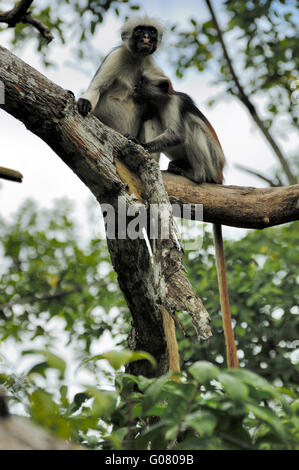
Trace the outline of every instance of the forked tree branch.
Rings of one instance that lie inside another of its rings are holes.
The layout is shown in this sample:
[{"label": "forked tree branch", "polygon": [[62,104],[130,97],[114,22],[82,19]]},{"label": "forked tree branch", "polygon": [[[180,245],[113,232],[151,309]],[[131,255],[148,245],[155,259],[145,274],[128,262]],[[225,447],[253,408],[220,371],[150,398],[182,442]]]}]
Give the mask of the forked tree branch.
[{"label": "forked tree branch", "polygon": [[[106,127],[92,115],[83,118],[77,111],[77,106],[72,93],[61,88],[36,71],[5,49],[0,46],[0,79],[5,87],[5,102],[0,107],[23,122],[27,128],[46,142],[63,161],[68,165],[93,193],[104,210],[108,207],[115,215],[129,219],[128,213],[135,214],[136,209],[146,209],[161,199],[167,211],[165,220],[172,220],[166,216],[171,209],[157,164],[144,149],[133,144],[126,160],[139,175],[144,185],[147,201],[141,201],[127,190],[128,184],[121,179],[117,167],[129,145],[128,140],[116,132]],[[199,339],[203,340],[211,336],[208,314],[201,301],[194,292],[181,263],[182,252],[179,248],[178,237],[174,235],[174,230],[170,228],[171,237],[161,240],[161,248],[155,252],[155,263],[152,263],[147,245],[142,237],[131,237],[127,235],[128,223],[123,218],[125,234],[121,237],[118,233],[108,236],[108,244],[113,266],[117,273],[119,284],[132,314],[133,326],[129,341],[131,349],[145,350],[155,358],[158,365],[154,372],[149,363],[144,364],[139,361],[132,365],[135,374],[154,375],[159,376],[169,371],[169,358],[163,326],[162,314],[165,310],[167,320],[173,321],[168,314],[184,310],[191,315],[193,324]],[[160,243],[158,236],[156,244]]]},{"label": "forked tree branch", "polygon": [[[121,209],[117,204],[122,203],[126,211],[160,201],[160,196],[168,208],[167,197],[157,165],[145,150],[131,143],[120,134],[105,126],[92,115],[83,118],[79,113],[72,93],[59,87],[4,48],[0,46],[0,79],[5,85],[5,102],[0,107],[24,123],[29,130],[46,142],[89,188],[102,206],[106,204],[115,209],[117,215]],[[111,236],[108,241],[112,262],[118,276],[119,283],[131,311],[134,325],[129,341],[131,349],[142,349],[152,354],[159,365],[154,374],[159,376],[168,370],[168,357],[161,314],[161,309],[165,307],[170,313],[183,309],[190,314],[199,337],[204,340],[210,336],[209,317],[200,300],[195,295],[189,282],[185,276],[181,265],[180,254],[175,242],[160,251],[162,257],[166,254],[167,259],[155,259],[155,269],[160,263],[161,278],[153,267],[145,241],[139,238],[119,237],[117,232],[114,240]],[[204,205],[204,217],[205,221],[242,227],[259,228],[298,219],[299,203],[299,185],[283,188],[273,188],[263,190],[252,188],[224,187],[210,184],[198,185],[184,178],[165,173],[163,183],[171,201],[180,205],[187,203]],[[142,361],[137,361],[134,373],[153,374],[151,370],[145,370]],[[127,149],[126,161],[131,170],[121,161]],[[162,285],[156,288],[158,280],[162,278]],[[132,167],[139,176],[132,172]]]},{"label": "forked tree branch", "polygon": [[0,11],[0,22],[7,23],[8,27],[15,27],[17,23],[29,24],[36,28],[48,43],[53,40],[53,36],[48,27],[38,20],[32,16],[32,14],[28,11],[30,7],[34,0],[22,0],[16,4],[14,8],[6,12]]}]

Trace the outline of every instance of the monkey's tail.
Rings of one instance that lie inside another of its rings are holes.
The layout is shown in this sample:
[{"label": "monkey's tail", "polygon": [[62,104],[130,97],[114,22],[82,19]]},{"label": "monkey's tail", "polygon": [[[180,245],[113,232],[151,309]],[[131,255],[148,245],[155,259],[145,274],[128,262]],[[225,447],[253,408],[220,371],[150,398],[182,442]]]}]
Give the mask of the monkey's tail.
[{"label": "monkey's tail", "polygon": [[226,347],[227,363],[228,368],[237,368],[239,367],[233,329],[232,327],[230,307],[227,281],[226,276],[226,270],[222,232],[222,226],[219,224],[213,224],[214,241],[216,254],[216,261],[218,281],[221,308]]}]

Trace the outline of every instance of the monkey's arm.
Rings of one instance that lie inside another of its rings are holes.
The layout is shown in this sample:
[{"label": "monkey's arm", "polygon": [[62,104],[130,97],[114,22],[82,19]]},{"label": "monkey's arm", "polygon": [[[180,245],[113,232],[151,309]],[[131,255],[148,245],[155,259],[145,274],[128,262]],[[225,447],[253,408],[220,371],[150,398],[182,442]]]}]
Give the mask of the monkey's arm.
[{"label": "monkey's arm", "polygon": [[84,92],[78,101],[78,109],[80,113],[85,117],[89,112],[94,110],[97,104],[101,94],[105,92],[112,84],[116,76],[115,71],[117,67],[117,63],[119,59],[119,55],[118,50],[115,50],[106,57],[98,69],[93,78],[86,92]]},{"label": "monkey's arm", "polygon": [[171,128],[168,128],[161,134],[151,141],[141,144],[149,153],[160,152],[167,149],[169,147],[173,147],[181,144],[184,142],[184,138],[183,131],[181,133]]},{"label": "monkey's arm", "polygon": [[[151,153],[160,152],[169,148],[178,146],[184,143],[185,139],[185,128],[180,108],[175,96],[173,96],[167,103],[162,101],[161,102],[158,113],[159,117],[161,133],[148,142],[142,144],[145,149]],[[164,88],[160,89],[160,86],[151,88],[150,85],[144,88],[144,92],[149,94],[153,93],[153,96],[158,99],[165,94]]]}]

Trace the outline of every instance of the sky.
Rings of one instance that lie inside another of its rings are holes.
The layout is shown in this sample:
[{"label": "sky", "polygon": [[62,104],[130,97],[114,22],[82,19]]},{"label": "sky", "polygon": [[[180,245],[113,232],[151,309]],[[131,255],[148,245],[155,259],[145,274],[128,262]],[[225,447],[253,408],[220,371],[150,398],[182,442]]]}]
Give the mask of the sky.
[{"label": "sky", "polygon": [[[74,216],[81,221],[83,233],[86,228],[86,201],[92,197],[88,189],[45,143],[27,130],[23,124],[0,109],[1,154],[0,165],[20,171],[24,177],[22,184],[0,181],[0,204],[2,216],[11,217],[27,197],[37,199],[43,207],[51,207],[55,199],[68,198],[75,202]],[[189,70],[181,81],[175,77],[174,70],[169,61],[167,42],[174,39],[169,31],[164,50],[157,58],[157,62],[172,79],[175,89],[189,93],[203,113],[207,116],[216,130],[226,156],[227,164],[225,171],[225,184],[263,187],[262,181],[234,168],[235,164],[239,163],[265,173],[277,162],[273,153],[241,104],[229,97],[220,101],[211,108],[207,106],[207,101],[223,90],[220,86],[211,85],[211,77],[209,73],[199,74],[194,70]],[[45,69],[36,53],[32,49],[32,44],[29,44],[17,54],[25,61],[58,84],[74,92],[77,98],[87,87],[99,63],[87,65],[85,69],[76,67],[71,55],[72,43],[62,49],[57,38],[49,45],[49,56],[58,63],[58,67]],[[161,18],[167,25],[174,21],[183,27],[194,13],[203,21],[210,18],[204,3],[197,0],[187,0],[183,2],[179,0],[165,1],[150,0],[141,2],[144,7],[141,12]],[[108,53],[111,48],[119,43],[120,20],[111,13],[107,15],[102,28],[93,40],[93,44],[99,51],[99,56]],[[288,151],[294,149],[297,142],[290,135],[288,140],[283,142],[283,150]],[[10,48],[8,41],[11,32],[3,32],[1,36],[1,44]],[[240,229],[226,228],[228,236]],[[165,158],[161,163],[164,170],[167,161]],[[5,2],[10,5],[14,2]]]}]

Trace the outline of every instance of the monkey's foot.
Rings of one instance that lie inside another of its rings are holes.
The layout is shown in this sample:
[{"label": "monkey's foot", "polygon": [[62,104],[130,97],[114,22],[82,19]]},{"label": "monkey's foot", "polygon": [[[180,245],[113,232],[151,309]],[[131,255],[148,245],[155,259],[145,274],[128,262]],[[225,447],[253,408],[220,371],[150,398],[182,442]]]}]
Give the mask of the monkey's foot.
[{"label": "monkey's foot", "polygon": [[133,143],[141,145],[140,144],[140,142],[134,137],[129,134],[125,134],[124,137],[126,137],[128,140],[133,142]]},{"label": "monkey's foot", "polygon": [[171,161],[168,166],[168,167],[167,171],[178,175],[185,176],[186,176],[186,174],[182,168],[178,167],[175,163]]}]

